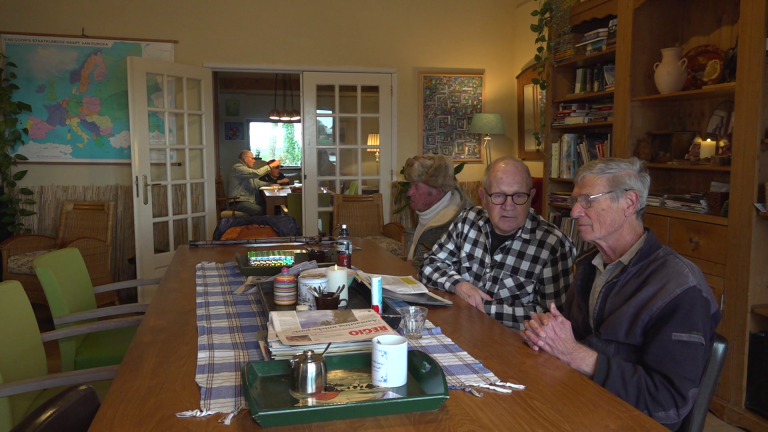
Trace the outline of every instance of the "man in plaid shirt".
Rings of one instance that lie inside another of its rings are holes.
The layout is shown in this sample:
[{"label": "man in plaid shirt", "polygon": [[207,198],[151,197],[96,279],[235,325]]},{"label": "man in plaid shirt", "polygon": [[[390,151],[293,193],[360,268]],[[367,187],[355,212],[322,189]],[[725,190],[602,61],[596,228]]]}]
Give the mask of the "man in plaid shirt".
[{"label": "man in plaid shirt", "polygon": [[521,330],[524,322],[534,313],[546,312],[551,302],[559,306],[564,302],[566,292],[572,281],[575,247],[569,238],[554,226],[546,221],[531,209],[531,198],[535,195],[529,170],[519,159],[505,156],[493,162],[486,169],[480,194],[482,206],[469,209],[460,214],[446,233],[426,256],[419,272],[419,278],[427,286],[457,294],[464,300],[509,327]]}]

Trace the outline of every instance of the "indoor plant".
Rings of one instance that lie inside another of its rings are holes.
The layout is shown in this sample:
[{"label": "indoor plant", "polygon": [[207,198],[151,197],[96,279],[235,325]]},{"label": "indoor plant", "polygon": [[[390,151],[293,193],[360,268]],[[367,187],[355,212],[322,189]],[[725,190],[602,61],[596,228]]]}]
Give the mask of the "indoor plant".
[{"label": "indoor plant", "polygon": [[23,135],[28,135],[27,127],[19,128],[19,122],[18,115],[24,112],[31,112],[31,106],[23,102],[12,100],[13,92],[20,88],[11,81],[16,79],[16,74],[5,69],[17,67],[14,63],[6,60],[3,68],[3,61],[7,57],[0,52],[0,75],[2,79],[0,83],[0,179],[2,183],[2,195],[0,195],[0,203],[2,207],[2,215],[0,221],[8,231],[14,234],[30,233],[31,229],[25,228],[22,218],[37,214],[22,207],[22,205],[33,205],[37,203],[30,197],[34,194],[29,188],[17,188],[17,182],[26,176],[28,170],[14,171],[18,161],[28,160],[25,156],[18,154],[12,154],[17,145],[23,143]]}]

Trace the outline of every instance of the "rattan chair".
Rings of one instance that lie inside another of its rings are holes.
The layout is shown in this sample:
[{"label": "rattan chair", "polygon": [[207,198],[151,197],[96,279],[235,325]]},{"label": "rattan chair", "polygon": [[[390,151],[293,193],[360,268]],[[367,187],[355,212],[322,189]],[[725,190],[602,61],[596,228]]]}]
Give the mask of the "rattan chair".
[{"label": "rattan chair", "polygon": [[402,258],[405,256],[404,246],[406,241],[406,230],[400,223],[392,222],[384,225],[382,194],[346,195],[336,193],[333,197],[333,220],[335,225],[346,224],[351,236],[370,238],[394,254]]},{"label": "rattan chair", "polygon": [[[115,202],[65,201],[61,209],[58,234],[57,238],[39,235],[18,235],[5,240],[0,246],[2,250],[3,280],[17,280],[22,283],[31,303],[47,305],[47,299],[40,283],[33,271],[29,274],[16,273],[9,270],[9,259],[25,254],[48,251],[66,247],[74,247],[80,250],[89,272],[93,286],[98,286],[113,282],[111,261],[112,253],[112,240],[115,206]],[[108,292],[97,295],[97,305],[116,303],[118,299],[117,292]],[[27,255],[30,264],[36,255]]]}]

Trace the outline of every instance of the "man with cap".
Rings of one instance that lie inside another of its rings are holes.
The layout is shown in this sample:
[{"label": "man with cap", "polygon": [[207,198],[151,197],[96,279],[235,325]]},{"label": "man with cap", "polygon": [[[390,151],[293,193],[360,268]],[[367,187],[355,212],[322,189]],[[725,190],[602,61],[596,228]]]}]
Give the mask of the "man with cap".
[{"label": "man with cap", "polygon": [[230,172],[230,185],[229,196],[235,197],[239,197],[235,205],[234,210],[246,213],[251,216],[264,215],[264,204],[259,191],[260,187],[269,185],[269,183],[259,180],[260,177],[269,173],[271,169],[280,166],[280,159],[272,161],[266,165],[257,169],[253,168],[255,160],[253,153],[248,150],[243,150],[239,156],[239,161],[232,168]]},{"label": "man with cap", "polygon": [[569,238],[531,209],[531,199],[537,191],[532,188],[532,178],[526,165],[514,157],[503,157],[494,161],[486,168],[482,187],[478,190],[483,206],[468,209],[462,212],[425,258],[418,277],[425,285],[457,294],[460,298],[509,327],[522,331],[524,321],[530,319],[531,315],[547,311],[550,304],[562,305],[573,278],[573,266],[576,250]]},{"label": "man with cap", "polygon": [[410,158],[405,162],[404,177],[411,184],[407,194],[410,198],[410,206],[420,218],[415,231],[407,259],[415,268],[420,269],[425,255],[443,235],[462,210],[475,206],[472,202],[464,196],[456,186],[456,181],[452,161],[442,156],[436,155],[423,155]]}]

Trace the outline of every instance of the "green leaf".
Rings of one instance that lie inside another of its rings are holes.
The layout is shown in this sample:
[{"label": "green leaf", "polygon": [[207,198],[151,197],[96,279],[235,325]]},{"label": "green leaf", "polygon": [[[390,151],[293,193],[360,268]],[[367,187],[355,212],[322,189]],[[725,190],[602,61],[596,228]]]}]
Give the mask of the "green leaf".
[{"label": "green leaf", "polygon": [[540,60],[542,59],[540,55],[537,54],[534,56],[534,60],[538,62],[538,61],[542,61]]},{"label": "green leaf", "polygon": [[19,214],[23,217],[31,216],[36,214],[36,212],[24,209],[20,209],[19,212]]},{"label": "green leaf", "polygon": [[25,229],[24,230],[24,234],[31,234],[32,232],[32,230],[28,228],[27,228]]},{"label": "green leaf", "polygon": [[547,88],[547,86],[546,81],[542,81],[540,85],[539,86],[541,91],[545,91]]},{"label": "green leaf", "polygon": [[530,28],[532,32],[537,33],[540,31],[541,31],[538,25],[534,24],[531,24]]},{"label": "green leaf", "polygon": [[539,16],[540,13],[539,10],[534,10],[531,12],[531,16]]},{"label": "green leaf", "polygon": [[454,175],[457,175],[462,172],[466,164],[466,162],[462,162],[454,167]]},{"label": "green leaf", "polygon": [[18,192],[22,195],[34,195],[34,192],[31,190],[27,188],[21,188]]},{"label": "green leaf", "polygon": [[539,46],[536,51],[541,54],[544,50],[544,47],[540,46]]},{"label": "green leaf", "polygon": [[541,80],[537,78],[533,78],[532,80],[532,84],[536,85],[537,87],[540,84]]},{"label": "green leaf", "polygon": [[17,209],[12,207],[7,207],[7,208],[0,210],[0,212],[7,214],[15,215],[17,213]]},{"label": "green leaf", "polygon": [[0,218],[0,222],[6,223],[10,223],[15,221],[15,217],[13,216],[6,216],[1,219]]},{"label": "green leaf", "polygon": [[18,185],[17,184],[15,181],[11,180],[5,180],[5,182],[9,187],[14,188]]},{"label": "green leaf", "polygon": [[14,63],[9,61],[6,61],[6,66],[9,67],[16,67],[18,66]]},{"label": "green leaf", "polygon": [[31,105],[27,104],[28,103],[19,102],[19,107],[24,111],[31,112],[32,110],[32,109]]},{"label": "green leaf", "polygon": [[26,161],[30,160],[25,156],[21,154],[18,153],[13,156],[18,160]]},{"label": "green leaf", "polygon": [[11,83],[7,85],[6,88],[13,90],[18,90],[20,89],[17,84]]},{"label": "green leaf", "polygon": [[0,202],[7,202],[11,200],[11,196],[7,194],[2,194],[4,195],[0,196]]},{"label": "green leaf", "polygon": [[29,170],[22,170],[24,171],[19,171],[14,174],[12,178],[17,181],[23,179],[26,175],[28,171]]},{"label": "green leaf", "polygon": [[22,202],[26,205],[33,205],[37,203],[37,202],[31,199],[26,199]]}]

